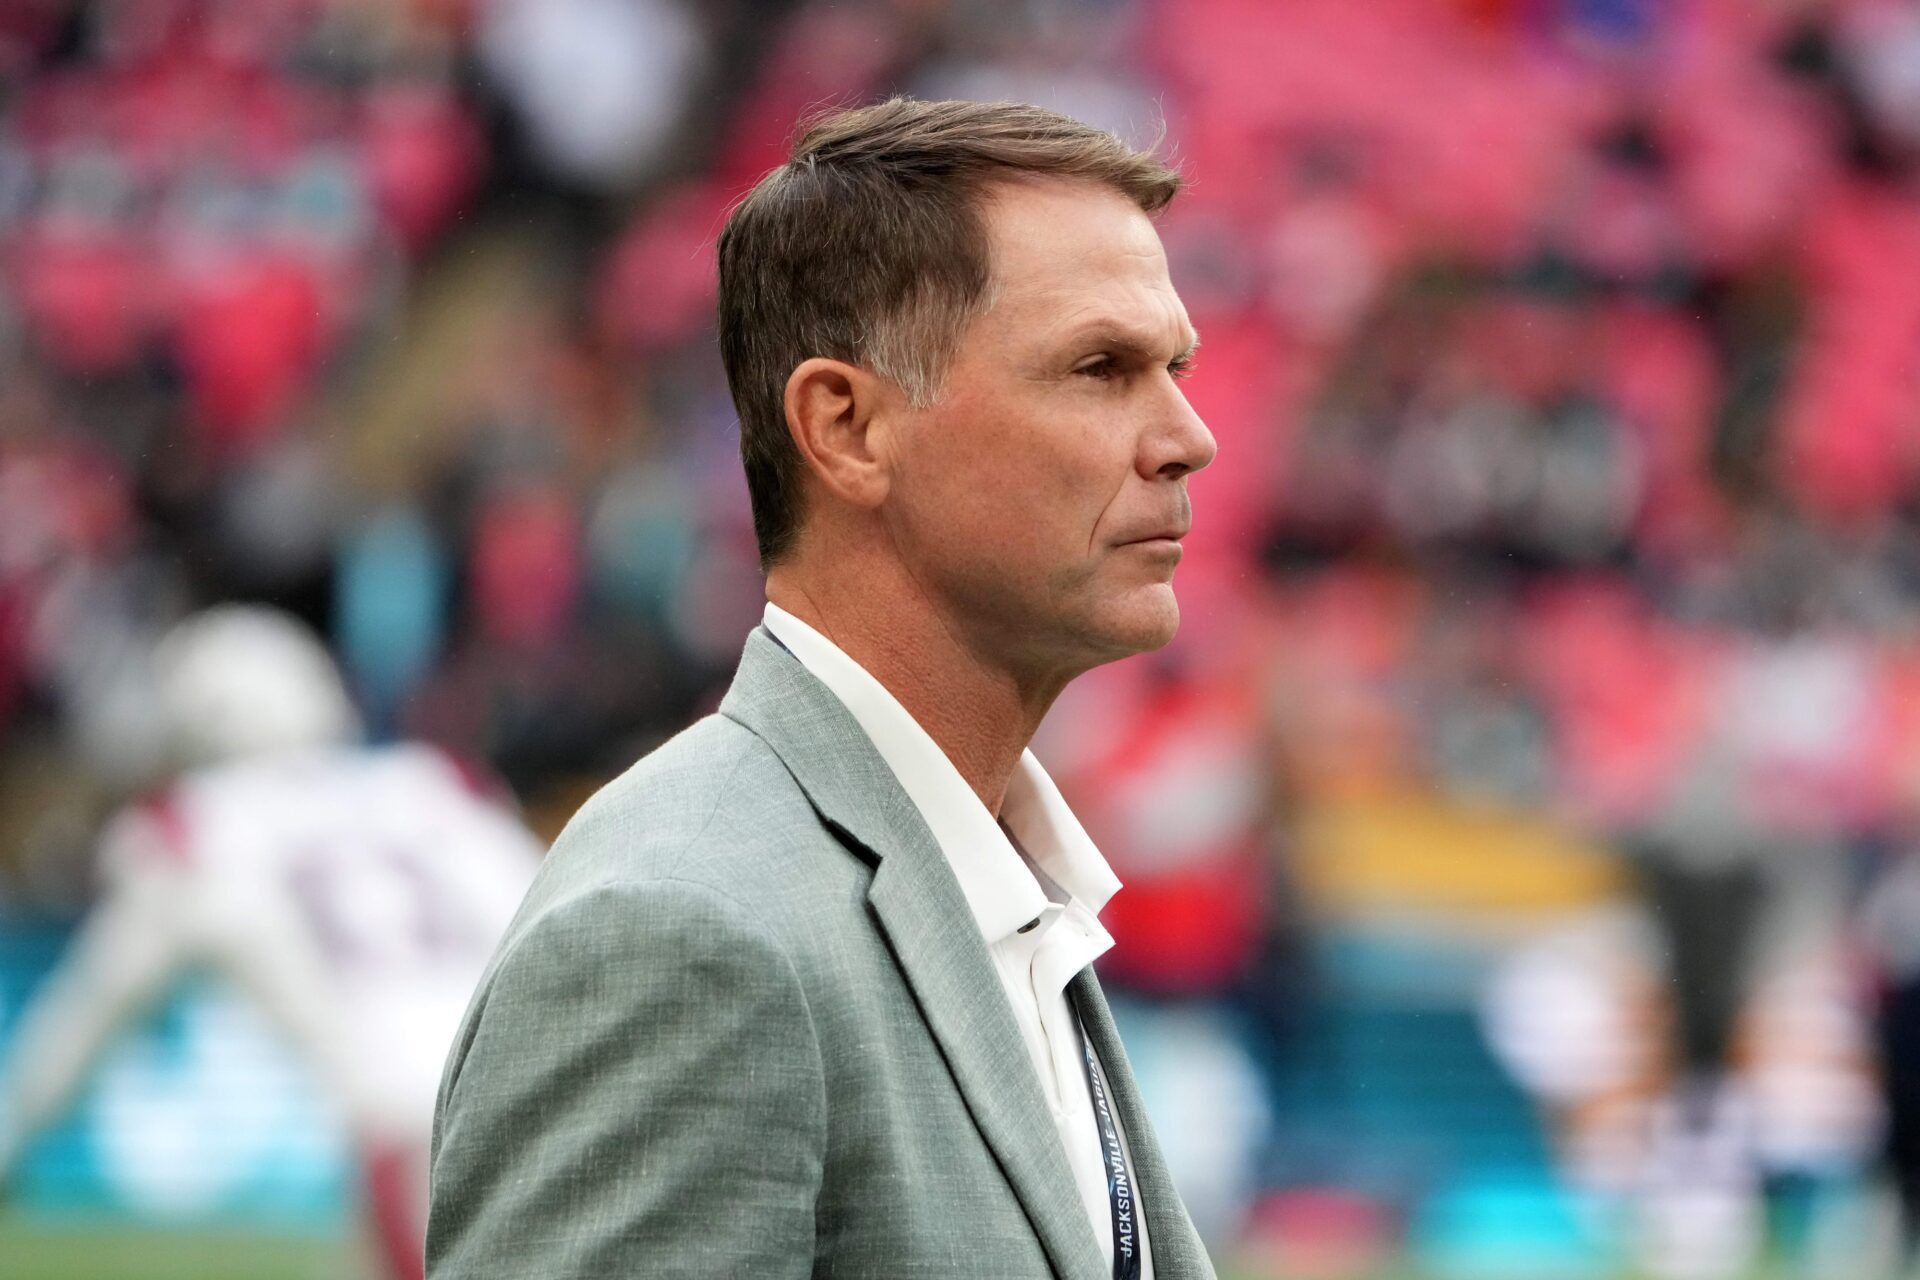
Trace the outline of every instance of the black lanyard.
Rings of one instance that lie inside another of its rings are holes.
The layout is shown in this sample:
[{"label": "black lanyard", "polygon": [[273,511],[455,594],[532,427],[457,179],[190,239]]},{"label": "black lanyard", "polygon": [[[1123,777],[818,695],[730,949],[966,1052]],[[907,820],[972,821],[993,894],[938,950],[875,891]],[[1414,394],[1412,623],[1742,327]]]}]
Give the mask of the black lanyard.
[{"label": "black lanyard", "polygon": [[1138,1280],[1141,1275],[1141,1246],[1135,1181],[1112,1109],[1102,1070],[1082,1027],[1081,1038],[1084,1062],[1100,1136],[1112,1217],[1114,1280]]}]

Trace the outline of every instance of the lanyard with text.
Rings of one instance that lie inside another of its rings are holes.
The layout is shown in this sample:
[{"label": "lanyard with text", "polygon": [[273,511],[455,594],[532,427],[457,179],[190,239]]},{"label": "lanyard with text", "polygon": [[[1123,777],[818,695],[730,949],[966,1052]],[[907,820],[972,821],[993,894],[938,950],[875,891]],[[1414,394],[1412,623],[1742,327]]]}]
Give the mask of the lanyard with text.
[{"label": "lanyard with text", "polygon": [[1110,1103],[1102,1070],[1092,1047],[1082,1030],[1081,1039],[1089,1086],[1099,1129],[1112,1215],[1114,1280],[1138,1280],[1142,1272],[1135,1181]]}]

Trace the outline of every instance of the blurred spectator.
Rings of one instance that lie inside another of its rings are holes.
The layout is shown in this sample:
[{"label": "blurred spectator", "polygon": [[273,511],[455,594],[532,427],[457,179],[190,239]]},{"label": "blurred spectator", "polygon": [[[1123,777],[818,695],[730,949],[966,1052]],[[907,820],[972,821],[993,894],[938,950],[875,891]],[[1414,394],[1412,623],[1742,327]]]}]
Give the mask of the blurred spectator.
[{"label": "blurred spectator", "polygon": [[664,158],[709,55],[705,37],[691,6],[672,0],[490,0],[482,5],[481,53],[530,132],[536,152],[563,179],[610,191],[635,187]]}]

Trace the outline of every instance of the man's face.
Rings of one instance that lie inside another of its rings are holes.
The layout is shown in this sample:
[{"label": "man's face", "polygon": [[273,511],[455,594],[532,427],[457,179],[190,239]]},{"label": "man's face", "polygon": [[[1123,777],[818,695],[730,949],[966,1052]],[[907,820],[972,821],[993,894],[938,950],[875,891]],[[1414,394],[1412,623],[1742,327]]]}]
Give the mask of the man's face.
[{"label": "man's face", "polygon": [[1172,581],[1191,514],[1185,477],[1210,462],[1217,446],[1177,385],[1196,340],[1150,218],[1120,193],[1080,181],[1036,180],[1001,183],[982,202],[992,262],[992,305],[965,330],[936,404],[908,412],[899,440],[886,518],[900,553],[922,587],[975,648],[1024,672],[1062,675],[1168,643],[1178,626]]}]

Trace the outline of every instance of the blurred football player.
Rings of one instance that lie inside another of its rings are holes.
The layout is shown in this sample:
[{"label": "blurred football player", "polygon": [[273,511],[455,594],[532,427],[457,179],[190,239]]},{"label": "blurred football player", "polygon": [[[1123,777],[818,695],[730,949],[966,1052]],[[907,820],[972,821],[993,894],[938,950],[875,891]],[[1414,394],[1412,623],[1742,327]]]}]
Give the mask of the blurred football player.
[{"label": "blurred football player", "polygon": [[0,1178],[17,1162],[29,1137],[58,1117],[105,1048],[192,966],[221,972],[262,1005],[334,1096],[362,1161],[370,1223],[381,1256],[394,1277],[421,1276],[428,1138],[439,1071],[467,999],[536,869],[541,847],[511,812],[450,758],[426,746],[360,747],[353,708],[327,652],[297,621],[270,609],[223,605],[186,621],[165,638],[155,653],[156,692],[180,772],[171,787],[117,815],[99,848],[103,893],[60,964],[22,1015],[10,1063],[0,1081]]}]

